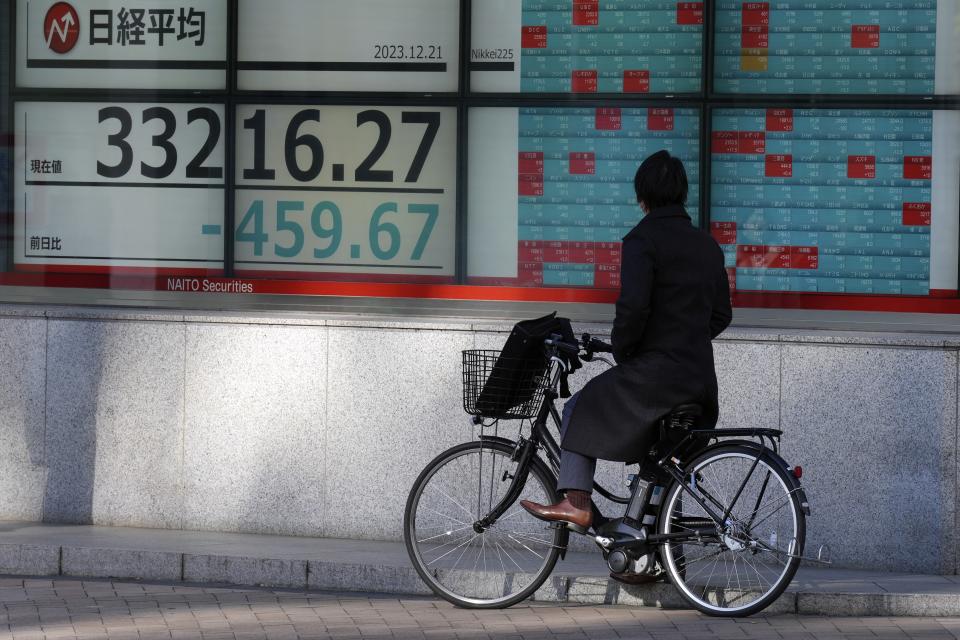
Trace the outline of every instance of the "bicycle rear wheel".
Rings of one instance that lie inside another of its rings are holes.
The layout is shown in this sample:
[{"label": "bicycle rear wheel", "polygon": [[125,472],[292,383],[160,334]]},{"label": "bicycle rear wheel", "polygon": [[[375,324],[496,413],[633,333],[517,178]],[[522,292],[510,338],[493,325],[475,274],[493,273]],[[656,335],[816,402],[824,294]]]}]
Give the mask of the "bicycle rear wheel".
[{"label": "bicycle rear wheel", "polygon": [[511,606],[531,596],[549,576],[558,558],[562,532],[532,517],[518,505],[519,500],[528,499],[543,503],[556,502],[555,479],[539,458],[532,459],[527,480],[518,498],[497,521],[485,530],[475,530],[474,523],[488,514],[506,493],[519,469],[513,458],[514,447],[505,443],[480,441],[461,444],[441,453],[420,474],[410,492],[405,510],[404,535],[407,551],[418,574],[437,595],[459,606],[467,608],[501,608]]},{"label": "bicycle rear wheel", "polygon": [[725,522],[718,525],[681,485],[675,483],[668,489],[658,523],[659,534],[674,534],[699,532],[701,536],[663,543],[661,554],[672,582],[691,605],[710,616],[747,616],[760,611],[776,600],[791,582],[799,566],[805,538],[805,519],[796,482],[776,459],[748,446],[728,445],[709,450],[688,465],[684,475],[687,487],[705,501],[715,513],[724,513],[735,498],[734,506]]}]

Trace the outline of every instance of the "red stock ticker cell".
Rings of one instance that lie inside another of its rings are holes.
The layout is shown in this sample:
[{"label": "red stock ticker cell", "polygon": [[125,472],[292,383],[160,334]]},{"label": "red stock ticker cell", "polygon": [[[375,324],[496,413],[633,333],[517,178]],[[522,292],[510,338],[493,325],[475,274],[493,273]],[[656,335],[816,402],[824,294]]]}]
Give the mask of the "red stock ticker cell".
[{"label": "red stock ticker cell", "polygon": [[522,26],[521,47],[526,49],[547,48],[547,26]]},{"label": "red stock ticker cell", "polygon": [[625,70],[623,73],[623,89],[624,93],[648,93],[650,90],[650,74],[649,70]]},{"label": "red stock ticker cell", "polygon": [[596,166],[595,153],[591,152],[571,152],[569,155],[569,173],[575,175],[594,175],[596,172]]},{"label": "red stock ticker cell", "polygon": [[652,108],[648,110],[647,129],[650,131],[673,131],[675,122],[674,110],[671,108]]},{"label": "red stock ticker cell", "polygon": [[738,133],[738,153],[749,154],[765,154],[765,131],[742,131]]},{"label": "red stock ticker cell", "polygon": [[765,177],[786,178],[792,177],[793,173],[792,159],[792,155],[775,154],[765,156]]},{"label": "red stock ticker cell", "polygon": [[737,243],[737,226],[736,222],[730,221],[715,221],[711,223],[711,234],[718,244],[725,245],[733,245]]},{"label": "red stock ticker cell", "polygon": [[544,172],[544,156],[543,152],[520,152],[518,156],[518,173],[522,175],[536,174],[542,176]]},{"label": "red stock ticker cell", "polygon": [[594,272],[594,288],[601,288],[618,289],[620,286],[620,271],[619,266],[602,264],[596,264]]},{"label": "red stock ticker cell", "polygon": [[704,2],[678,2],[676,12],[676,23],[679,25],[702,25],[704,22]]},{"label": "red stock ticker cell", "polygon": [[520,286],[543,286],[543,267],[541,263],[521,263],[518,263],[518,276],[517,281]]},{"label": "red stock ticker cell", "polygon": [[911,179],[928,180],[932,179],[932,156],[905,156],[903,164],[903,175],[904,179]]},{"label": "red stock ticker cell", "polygon": [[765,131],[716,131],[712,133],[711,148],[713,154],[743,154],[760,155],[765,153]]},{"label": "red stock ticker cell", "polygon": [[880,44],[880,25],[851,25],[851,48],[879,48]]},{"label": "red stock ticker cell", "polygon": [[540,263],[544,262],[544,249],[541,242],[533,241],[520,241],[518,244],[518,259],[520,263]]},{"label": "red stock ticker cell", "polygon": [[576,0],[573,5],[573,11],[572,22],[574,26],[599,26],[599,0]]},{"label": "red stock ticker cell", "polygon": [[598,90],[598,70],[575,70],[572,72],[571,85],[572,92],[577,93],[596,93]]},{"label": "red stock ticker cell", "polygon": [[550,243],[544,248],[543,255],[543,261],[550,263],[569,263],[578,262],[574,258],[571,248],[565,243]]},{"label": "red stock ticker cell", "polygon": [[791,267],[797,269],[817,269],[819,263],[818,248],[814,246],[795,246],[790,247],[791,259]]},{"label": "red stock ticker cell", "polygon": [[622,127],[622,113],[620,108],[605,108],[601,107],[596,109],[595,118],[595,128],[598,130],[620,130]]},{"label": "red stock ticker cell", "polygon": [[902,224],[906,226],[930,226],[932,221],[932,207],[930,202],[914,203],[904,202],[902,208]]},{"label": "red stock ticker cell", "polygon": [[715,154],[734,154],[739,153],[738,132],[734,131],[715,131],[712,133],[711,148],[711,152]]},{"label": "red stock ticker cell", "polygon": [[765,127],[766,131],[775,132],[790,132],[794,130],[793,109],[767,109],[766,114],[766,123]]},{"label": "red stock ticker cell", "polygon": [[876,156],[848,156],[847,167],[847,177],[851,179],[874,179],[876,176]]},{"label": "red stock ticker cell", "polygon": [[518,195],[522,196],[535,197],[543,196],[544,190],[544,154],[541,152],[520,152],[518,155]]},{"label": "red stock ticker cell", "polygon": [[615,265],[619,266],[621,262],[621,243],[602,243],[594,243],[594,247],[595,259],[598,264]]},{"label": "red stock ticker cell", "polygon": [[518,195],[529,197],[540,197],[544,195],[544,182],[542,176],[538,178],[536,176],[520,175],[518,182]]},{"label": "red stock ticker cell", "polygon": [[745,26],[769,26],[769,2],[743,2],[741,12],[741,24]]},{"label": "red stock ticker cell", "polygon": [[769,36],[768,27],[764,26],[753,26],[743,25],[741,31],[741,47],[746,48],[757,48],[764,49],[769,47]]}]

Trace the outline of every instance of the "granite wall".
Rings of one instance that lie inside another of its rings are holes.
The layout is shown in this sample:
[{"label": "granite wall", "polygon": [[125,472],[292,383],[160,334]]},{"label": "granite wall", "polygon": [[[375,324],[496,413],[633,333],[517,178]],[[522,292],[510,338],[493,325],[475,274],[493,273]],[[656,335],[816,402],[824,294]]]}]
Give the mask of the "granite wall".
[{"label": "granite wall", "polygon": [[[390,321],[375,318],[239,316],[0,306],[0,479],[0,519],[398,540],[407,490],[424,464],[444,448],[472,437],[472,429],[461,407],[460,350],[499,346],[510,326],[485,323]],[[958,475],[956,466],[959,339],[897,334],[765,333],[729,329],[716,344],[724,426],[763,426],[783,429],[786,459],[802,466],[813,513],[808,520],[808,550],[828,542],[839,566],[953,574],[957,572],[955,528]],[[606,483],[621,483],[624,467],[608,464],[601,469]],[[601,334],[604,326],[580,326]]]}]

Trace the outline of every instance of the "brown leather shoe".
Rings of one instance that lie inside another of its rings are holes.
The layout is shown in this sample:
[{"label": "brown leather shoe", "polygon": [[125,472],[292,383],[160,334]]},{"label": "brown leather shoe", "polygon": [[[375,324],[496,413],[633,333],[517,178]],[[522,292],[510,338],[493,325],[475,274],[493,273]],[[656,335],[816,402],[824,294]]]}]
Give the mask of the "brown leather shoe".
[{"label": "brown leather shoe", "polygon": [[544,521],[553,522],[559,521],[573,524],[583,529],[589,529],[592,523],[592,510],[579,509],[571,504],[569,498],[565,498],[560,502],[553,505],[543,505],[527,500],[520,501],[520,505],[533,516]]}]

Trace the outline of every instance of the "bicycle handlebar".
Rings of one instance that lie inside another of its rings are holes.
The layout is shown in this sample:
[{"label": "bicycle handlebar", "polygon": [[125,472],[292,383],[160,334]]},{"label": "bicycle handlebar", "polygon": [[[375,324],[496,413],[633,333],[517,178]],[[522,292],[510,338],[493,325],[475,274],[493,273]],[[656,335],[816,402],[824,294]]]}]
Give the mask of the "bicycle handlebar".
[{"label": "bicycle handlebar", "polygon": [[599,339],[591,337],[589,333],[584,333],[581,340],[584,350],[590,353],[612,353],[613,351],[612,345]]},{"label": "bicycle handlebar", "polygon": [[562,352],[572,355],[581,355],[581,350],[584,360],[591,361],[596,353],[612,353],[612,346],[608,343],[593,337],[588,333],[584,333],[578,343],[568,343],[563,341],[559,335],[553,335],[545,341],[546,346],[551,346]]},{"label": "bicycle handlebar", "polygon": [[559,351],[561,351],[571,355],[578,355],[580,351],[580,345],[567,343],[561,340],[559,336],[552,336],[545,341],[546,345],[555,347]]}]

